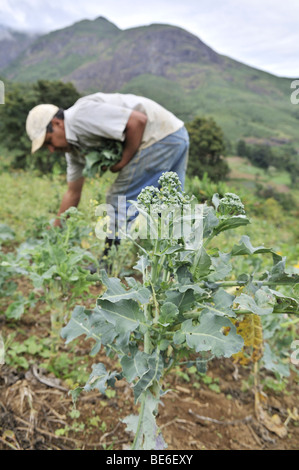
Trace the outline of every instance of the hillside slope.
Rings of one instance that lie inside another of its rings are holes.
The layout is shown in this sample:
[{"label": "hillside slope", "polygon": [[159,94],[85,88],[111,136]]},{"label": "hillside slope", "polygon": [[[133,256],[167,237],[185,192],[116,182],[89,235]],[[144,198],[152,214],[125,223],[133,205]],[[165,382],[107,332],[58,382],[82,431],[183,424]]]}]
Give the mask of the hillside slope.
[{"label": "hillside slope", "polygon": [[199,114],[213,116],[233,143],[241,138],[252,137],[266,139],[275,143],[291,141],[299,148],[298,123],[299,111],[290,101],[290,79],[280,78],[245,65],[217,53],[205,44],[197,37],[183,29],[165,24],[157,24],[122,30],[102,16],[93,21],[84,20],[66,28],[39,37],[6,66],[0,66],[0,74],[7,79],[15,81],[30,82],[40,79],[71,81],[82,94],[96,91],[111,92],[120,91],[145,95],[158,101],[187,122]]}]

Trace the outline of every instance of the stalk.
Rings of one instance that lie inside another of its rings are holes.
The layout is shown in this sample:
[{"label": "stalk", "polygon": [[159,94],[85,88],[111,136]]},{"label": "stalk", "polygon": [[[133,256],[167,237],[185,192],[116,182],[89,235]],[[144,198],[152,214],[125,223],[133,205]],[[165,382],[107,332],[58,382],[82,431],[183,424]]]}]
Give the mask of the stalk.
[{"label": "stalk", "polygon": [[66,237],[64,242],[64,246],[67,247],[69,242],[69,240],[71,229],[70,224],[67,225],[67,230]]},{"label": "stalk", "polygon": [[137,443],[138,445],[139,438],[141,431],[142,424],[144,413],[145,408],[145,404],[147,392],[146,391],[142,393],[141,401],[141,405],[138,422],[136,433],[134,439],[132,446],[132,450],[138,450]]},{"label": "stalk", "polygon": [[[137,450],[137,445],[139,441],[140,435],[142,431],[142,425],[144,414],[146,398],[147,394],[147,390],[145,390],[141,395],[141,405],[136,432],[132,446],[132,450]],[[144,338],[144,352],[150,355],[151,349],[150,334],[148,329],[145,333]],[[148,314],[147,310],[147,306],[145,304],[144,308],[145,318],[147,318]]]},{"label": "stalk", "polygon": [[151,281],[154,285],[157,279],[158,270],[159,262],[159,258],[160,258],[157,254],[159,250],[159,238],[157,238],[155,242],[155,244],[153,252],[153,259],[151,275]]},{"label": "stalk", "polygon": [[[184,313],[184,317],[192,319],[196,319],[200,316],[201,312],[202,311],[197,311],[199,312],[192,312]],[[251,314],[255,314],[257,313],[250,311],[252,310],[234,310],[234,313],[238,315]],[[282,310],[284,311],[277,311],[271,312],[268,314],[298,314],[295,312],[290,311],[286,310]]]},{"label": "stalk", "polygon": [[160,272],[159,267],[160,256],[157,254],[160,250],[159,251],[160,245],[160,240],[161,239],[157,238],[155,244],[155,246],[153,252],[153,267],[151,272],[151,276],[150,283],[152,289],[153,295],[153,303],[152,307],[155,311],[153,316],[154,318],[154,324],[158,324],[159,310],[158,305],[156,297],[155,288],[157,281],[158,281]]},{"label": "stalk", "polygon": [[[147,330],[144,336],[144,352],[150,354],[151,346],[150,339],[150,335],[148,330]],[[148,304],[144,305],[144,315],[146,320],[148,321],[149,320],[148,316],[149,317],[147,306],[147,305]]]},{"label": "stalk", "polygon": [[[157,300],[156,301],[155,286],[159,273],[158,269],[159,265],[159,258],[160,258],[157,254],[159,250],[159,236],[156,240],[153,252],[153,267],[150,276],[151,276],[150,283],[152,289],[153,295],[153,305],[149,306],[150,309],[155,309],[153,324],[155,324],[158,322],[159,312]],[[142,432],[142,423],[143,423],[145,407],[147,395],[147,389],[142,392],[140,400],[141,400],[141,404],[136,432],[132,446],[132,450],[138,450],[138,444],[141,438]],[[144,352],[151,355],[152,349],[150,338],[150,332],[148,328],[144,335]],[[151,321],[152,318],[149,318],[148,305],[144,305],[144,313],[146,320]]]},{"label": "stalk", "polygon": [[[289,280],[273,281],[250,280],[250,283],[254,284],[258,284],[263,286],[267,286],[288,285],[293,285],[294,281],[290,279]],[[246,285],[246,282],[235,280],[237,281],[224,281],[212,283],[214,284],[221,287],[221,286],[230,287],[238,286],[242,286]],[[207,283],[205,282],[198,284],[203,286]]]}]

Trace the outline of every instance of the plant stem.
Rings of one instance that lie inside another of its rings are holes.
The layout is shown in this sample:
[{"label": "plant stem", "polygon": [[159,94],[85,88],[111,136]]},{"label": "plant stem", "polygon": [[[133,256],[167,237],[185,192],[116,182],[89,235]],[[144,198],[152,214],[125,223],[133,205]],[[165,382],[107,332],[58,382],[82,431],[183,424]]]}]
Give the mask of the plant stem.
[{"label": "plant stem", "polygon": [[64,246],[67,247],[68,245],[70,234],[71,228],[69,223],[67,226],[67,230],[66,237],[64,242]]},{"label": "plant stem", "polygon": [[153,324],[157,324],[158,323],[159,313],[159,308],[154,287],[154,286],[151,281],[151,286],[153,295],[153,299],[155,311],[154,315]]},{"label": "plant stem", "polygon": [[134,439],[132,446],[132,450],[138,450],[138,448],[137,446],[139,442],[139,440],[143,418],[144,413],[145,405],[146,400],[147,392],[143,392],[142,395],[141,401],[141,405],[138,422],[136,433]]},{"label": "plant stem", "polygon": [[[136,450],[139,442],[142,424],[144,412],[147,393],[147,390],[142,393],[141,400],[141,406],[139,415],[137,428],[136,432],[132,446],[132,450]],[[148,329],[145,333],[144,338],[144,352],[148,354],[150,354],[151,351],[150,334]],[[144,306],[144,311],[145,317],[147,320],[148,314],[147,309],[147,305]]]},{"label": "plant stem", "polygon": [[[286,285],[290,285],[294,284],[294,281],[290,279],[291,280],[277,281],[268,281],[252,280],[249,282],[256,284],[260,284],[263,286],[269,286]],[[224,281],[212,283],[220,287],[223,286],[228,287],[241,286],[245,286],[246,282],[235,280],[237,281]],[[202,283],[198,284],[203,286],[207,283]]]},{"label": "plant stem", "polygon": [[[196,311],[185,313],[184,312],[184,317],[189,318],[194,318],[194,319],[198,318],[201,313],[201,310],[197,312]],[[255,314],[257,313],[250,311],[252,310],[234,310],[234,313],[238,315],[249,314]],[[269,312],[269,314],[293,314],[295,315],[299,313],[290,311],[285,310],[287,311],[279,311]]]},{"label": "plant stem", "polygon": [[[145,352],[149,354],[151,349],[150,336],[149,331],[147,330],[144,336],[144,352]],[[147,306],[147,304],[145,304],[144,307],[144,315],[146,320],[148,321],[149,320],[148,316],[149,317]]]}]

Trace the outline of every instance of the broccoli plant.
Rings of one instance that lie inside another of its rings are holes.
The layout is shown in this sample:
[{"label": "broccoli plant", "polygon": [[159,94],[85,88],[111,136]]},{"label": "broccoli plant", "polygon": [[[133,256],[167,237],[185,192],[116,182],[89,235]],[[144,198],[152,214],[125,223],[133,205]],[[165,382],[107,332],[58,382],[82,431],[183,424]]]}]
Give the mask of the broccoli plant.
[{"label": "broccoli plant", "polygon": [[51,324],[53,332],[59,332],[64,319],[66,302],[73,306],[77,298],[88,290],[90,283],[88,277],[89,271],[85,268],[91,263],[96,263],[97,259],[92,253],[81,246],[81,239],[89,230],[81,214],[75,207],[71,207],[61,215],[62,228],[50,226],[47,221],[43,221],[38,238],[29,239],[18,247],[15,263],[20,271],[31,279],[34,288],[42,290],[45,304],[51,313]]},{"label": "broccoli plant", "polygon": [[84,176],[89,177],[93,177],[97,175],[95,174],[100,174],[107,169],[119,162],[121,158],[123,148],[123,144],[119,141],[108,139],[103,138],[100,144],[99,144],[94,148],[89,148],[85,150],[85,167],[83,171]]},{"label": "broccoli plant", "polygon": [[[178,176],[171,171],[161,176],[158,188],[150,186],[142,190],[135,204],[147,235],[146,244],[138,240],[139,258],[135,268],[137,276],[125,278],[124,282],[117,278],[109,278],[103,269],[100,275],[105,290],[98,298],[94,308],[90,309],[77,305],[68,324],[63,328],[61,334],[67,343],[82,335],[95,340],[91,354],[95,357],[103,345],[107,354],[117,357],[120,366],[117,370],[107,371],[103,363],[96,363],[85,386],[79,387],[72,392],[75,399],[81,391],[96,389],[103,393],[119,379],[126,379],[133,389],[135,401],[140,407],[139,415],[132,415],[124,419],[128,430],[133,432],[135,436],[132,449],[162,449],[167,446],[156,422],[159,403],[164,393],[163,380],[173,367],[183,362],[189,365],[196,364],[200,371],[204,371],[208,361],[215,357],[230,357],[242,350],[244,343],[242,336],[237,331],[234,321],[246,314],[262,315],[279,312],[299,313],[297,301],[280,293],[275,289],[276,285],[299,282],[299,276],[287,274],[285,270],[285,260],[270,249],[263,247],[253,247],[248,237],[244,235],[239,244],[234,246],[230,252],[222,253],[216,247],[211,248],[211,241],[221,233],[249,223],[242,203],[237,195],[227,194],[222,198],[215,194],[213,198],[213,206],[199,205],[194,197],[190,197],[182,191]],[[262,253],[269,253],[273,259],[273,267],[255,279],[245,273],[236,280],[231,281],[232,261],[237,256],[255,256]],[[242,295],[235,296],[227,291],[226,286],[243,286]],[[137,245],[137,237],[132,233],[132,239]]]}]

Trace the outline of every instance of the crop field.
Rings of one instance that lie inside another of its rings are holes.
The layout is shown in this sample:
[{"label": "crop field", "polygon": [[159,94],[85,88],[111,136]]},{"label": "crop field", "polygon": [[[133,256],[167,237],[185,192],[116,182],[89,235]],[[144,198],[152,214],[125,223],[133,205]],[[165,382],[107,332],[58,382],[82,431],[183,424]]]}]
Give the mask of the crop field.
[{"label": "crop field", "polygon": [[[298,385],[299,355],[298,327],[299,323],[299,191],[291,187],[286,174],[256,173],[243,158],[242,165],[233,157],[228,159],[231,170],[229,180],[214,184],[208,179],[188,178],[183,193],[175,174],[165,173],[160,182],[161,190],[146,189],[141,193],[136,204],[140,217],[118,247],[113,246],[108,255],[104,257],[105,241],[97,234],[105,229],[105,217],[98,214],[97,207],[105,202],[105,194],[115,176],[108,171],[99,179],[87,178],[78,209],[71,208],[63,218],[61,229],[52,226],[65,188],[65,176],[58,173],[41,176],[34,171],[8,170],[1,156],[0,193],[1,204],[0,245],[0,450],[160,450],[298,450],[299,436]],[[142,237],[142,230],[150,226],[153,237]],[[89,265],[97,266],[96,273],[90,274]],[[187,231],[176,231],[187,223]],[[171,212],[174,205],[179,213]]]}]

